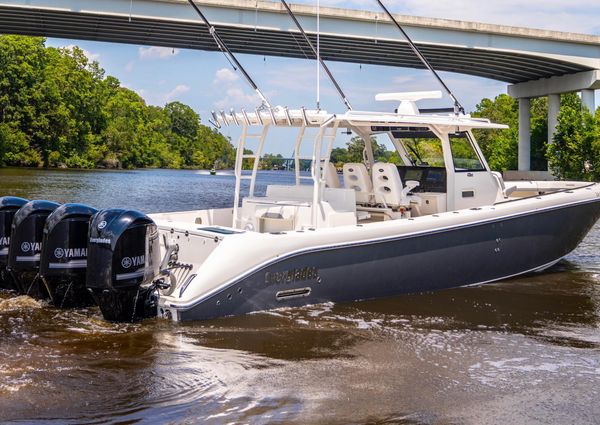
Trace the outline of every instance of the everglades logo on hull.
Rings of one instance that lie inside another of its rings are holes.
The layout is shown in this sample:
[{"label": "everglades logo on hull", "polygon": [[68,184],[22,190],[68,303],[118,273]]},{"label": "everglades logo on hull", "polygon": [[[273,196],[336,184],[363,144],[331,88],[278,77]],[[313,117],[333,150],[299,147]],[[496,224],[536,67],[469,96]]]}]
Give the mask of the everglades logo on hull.
[{"label": "everglades logo on hull", "polygon": [[54,254],[55,258],[60,259],[83,258],[87,258],[87,248],[74,248],[64,249],[59,247],[54,250]]},{"label": "everglades logo on hull", "polygon": [[270,284],[274,284],[289,283],[320,279],[319,272],[318,268],[314,267],[305,267],[301,268],[296,268],[279,272],[265,272],[265,283]]},{"label": "everglades logo on hull", "polygon": [[33,252],[40,252],[41,250],[41,242],[23,242],[20,247],[22,252],[24,253]]},{"label": "everglades logo on hull", "polygon": [[121,262],[121,266],[125,269],[128,269],[133,266],[136,267],[145,265],[145,257],[143,254],[142,256],[128,257],[124,257]]},{"label": "everglades logo on hull", "polygon": [[111,244],[111,240],[107,238],[90,238],[89,241],[90,243],[101,244]]}]

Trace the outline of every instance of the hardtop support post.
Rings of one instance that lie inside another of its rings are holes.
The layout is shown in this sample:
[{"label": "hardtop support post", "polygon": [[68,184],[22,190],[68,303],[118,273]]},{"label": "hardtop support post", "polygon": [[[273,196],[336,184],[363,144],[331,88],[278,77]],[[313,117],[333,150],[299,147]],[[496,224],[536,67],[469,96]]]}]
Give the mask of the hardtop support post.
[{"label": "hardtop support post", "polygon": [[317,215],[321,205],[322,196],[322,192],[320,189],[320,177],[321,173],[320,170],[321,154],[323,135],[324,137],[323,127],[321,127],[315,138],[315,141],[313,147],[311,174],[313,181],[313,199],[311,207],[311,227],[315,229],[318,227],[318,217]]},{"label": "hardtop support post", "polygon": [[371,133],[368,131],[366,131],[359,127],[353,128],[357,134],[362,138],[365,144],[365,148],[367,156],[367,163],[368,161],[367,167],[370,173],[371,173],[375,160],[374,161],[373,149],[371,141]]},{"label": "hardtop support post", "polygon": [[264,145],[265,140],[270,126],[270,124],[265,124],[259,137],[259,141],[258,146],[256,152],[254,156],[254,160],[249,191],[249,197],[254,196],[255,185],[256,181],[256,177],[261,156],[263,151]]},{"label": "hardtop support post", "polygon": [[294,146],[294,153],[295,175],[295,184],[300,186],[300,161],[299,152],[300,146],[304,137],[306,129],[306,125],[304,122],[298,133]]},{"label": "hardtop support post", "polygon": [[235,182],[234,199],[232,228],[237,228],[239,224],[239,211],[240,191],[243,163],[243,155],[247,132],[248,126],[249,125],[244,122],[242,126],[242,130],[239,138],[236,150],[236,157],[234,173],[235,177]]}]

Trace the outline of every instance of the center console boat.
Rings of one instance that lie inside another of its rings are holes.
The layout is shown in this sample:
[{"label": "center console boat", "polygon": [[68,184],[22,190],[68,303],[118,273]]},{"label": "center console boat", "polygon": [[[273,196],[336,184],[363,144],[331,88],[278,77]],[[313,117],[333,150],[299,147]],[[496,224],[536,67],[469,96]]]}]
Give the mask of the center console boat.
[{"label": "center console boat", "polygon": [[[472,129],[497,129],[506,127],[466,116],[420,114],[415,101],[438,95],[436,92],[387,94],[379,97],[401,103],[395,113],[352,111],[338,115],[320,111],[277,109],[266,111],[224,113],[214,117],[222,124],[242,127],[236,151],[234,205],[230,208],[168,213],[149,215],[156,225],[157,237],[144,247],[146,254],[160,246],[161,267],[148,271],[148,262],[135,270],[146,278],[141,287],[155,285],[156,314],[175,321],[205,319],[284,307],[375,298],[491,282],[547,268],[573,250],[600,217],[600,184],[581,182],[504,182],[501,174],[491,171],[473,135]],[[255,196],[255,185],[264,142],[271,127],[282,126],[297,128],[294,146],[296,181],[294,186],[268,185],[265,196]],[[365,145],[365,162],[344,164],[342,183],[330,159],[335,134],[343,128],[361,137]],[[402,162],[398,165],[374,160],[372,149],[373,137],[388,137]],[[302,159],[310,159],[312,165],[310,177],[299,172]],[[310,142],[313,154],[307,158],[300,155],[302,143]],[[251,173],[244,174],[242,165],[245,158],[255,161]],[[250,139],[257,140],[253,155],[244,153]],[[249,179],[249,195],[241,196],[241,182]],[[119,291],[118,280],[107,284],[102,290]],[[132,255],[125,251],[114,262],[121,263]]]}]

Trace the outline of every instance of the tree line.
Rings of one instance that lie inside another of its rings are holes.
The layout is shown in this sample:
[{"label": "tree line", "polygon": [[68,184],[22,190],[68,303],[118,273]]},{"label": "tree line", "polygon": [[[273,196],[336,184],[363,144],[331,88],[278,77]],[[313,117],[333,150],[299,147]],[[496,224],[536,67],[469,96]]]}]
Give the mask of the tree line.
[{"label": "tree line", "polygon": [[[211,168],[216,163],[218,168],[231,168],[235,160],[235,151],[229,139],[217,131],[202,124],[199,116],[191,107],[179,102],[167,103],[164,107],[150,106],[136,93],[122,86],[116,77],[107,76],[97,62],[88,60],[81,48],[46,48],[44,38],[5,35],[0,37],[0,165],[46,167],[91,168]],[[531,165],[534,170],[550,169],[557,177],[569,179],[600,180],[600,108],[596,111],[583,110],[579,97],[574,94],[561,95],[561,106],[554,141],[547,141],[547,98],[531,99]],[[494,122],[508,124],[510,128],[505,130],[481,130],[474,132],[492,170],[517,169],[518,141],[518,101],[502,93],[494,99],[483,99],[476,107],[473,116],[489,118]],[[358,138],[352,138],[345,146],[333,149],[330,161],[339,166],[345,162],[362,162],[364,143]],[[400,155],[373,140],[374,159],[400,164]],[[264,154],[261,168],[283,168],[287,163],[280,155]],[[251,167],[251,161],[244,159],[244,168]],[[424,145],[421,149],[435,150],[435,147]]]},{"label": "tree line", "polygon": [[[548,141],[547,98],[537,98],[531,100],[531,166],[533,170],[550,170],[557,178],[564,179],[592,181],[600,181],[600,107],[595,111],[590,111],[582,105],[581,99],[574,93],[561,94],[561,105],[555,130],[553,140]],[[518,158],[518,100],[502,93],[493,100],[483,99],[477,106],[473,116],[489,118],[493,121],[509,125],[510,129],[496,130],[479,130],[474,132],[491,168],[500,171],[517,168]]]},{"label": "tree line", "polygon": [[234,149],[229,140],[215,130],[201,124],[199,116],[190,107],[179,102],[171,102],[162,107],[150,106],[135,92],[121,86],[116,78],[107,75],[97,62],[88,60],[81,48],[46,48],[44,38],[0,35],[0,165],[46,167],[91,168],[132,168],[153,167],[176,168],[211,168],[216,161],[224,168],[233,166],[235,158]]}]

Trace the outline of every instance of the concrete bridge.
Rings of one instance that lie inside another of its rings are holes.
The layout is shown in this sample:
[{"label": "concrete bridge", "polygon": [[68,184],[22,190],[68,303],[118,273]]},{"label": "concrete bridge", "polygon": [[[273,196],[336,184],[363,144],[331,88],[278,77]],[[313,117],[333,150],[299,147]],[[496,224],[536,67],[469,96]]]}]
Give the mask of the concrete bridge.
[{"label": "concrete bridge", "polygon": [[[556,125],[561,93],[581,91],[584,105],[594,111],[594,90],[600,88],[600,37],[596,36],[487,24],[400,15],[396,17],[436,69],[488,78],[509,83],[508,94],[519,99],[519,170],[530,170],[530,98],[548,96],[549,141]],[[0,0],[0,33],[6,33],[207,50],[217,49],[208,31],[185,0]],[[197,2],[233,52],[301,58],[313,58],[312,53],[280,3],[267,1],[219,0],[202,0]],[[381,13],[321,7],[321,53],[325,60],[403,67],[423,68],[388,18]],[[314,7],[302,5],[291,6],[311,38],[316,38],[316,11]]]}]

